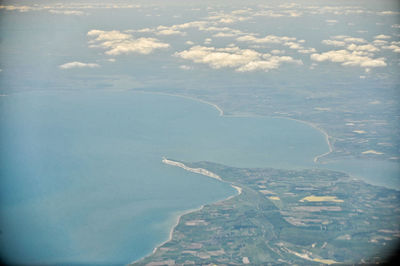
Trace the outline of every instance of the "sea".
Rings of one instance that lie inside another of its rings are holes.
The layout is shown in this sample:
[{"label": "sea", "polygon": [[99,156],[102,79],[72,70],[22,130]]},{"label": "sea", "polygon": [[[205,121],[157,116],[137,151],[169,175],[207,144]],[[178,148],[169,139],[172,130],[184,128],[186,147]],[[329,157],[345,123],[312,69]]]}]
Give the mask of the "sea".
[{"label": "sea", "polygon": [[271,167],[289,169],[296,169],[317,167],[343,171],[370,183],[398,188],[399,165],[391,162],[350,160],[326,164],[314,164],[313,158],[330,150],[322,132],[303,122],[281,118],[225,116],[213,105],[183,97],[131,91],[96,90],[92,91],[39,91],[15,93],[0,97],[0,246],[1,256],[6,262],[22,264],[94,264],[123,265],[137,260],[151,253],[154,248],[167,239],[180,214],[226,198],[238,192],[226,183],[162,163],[162,157],[187,162],[208,161],[238,167]]}]

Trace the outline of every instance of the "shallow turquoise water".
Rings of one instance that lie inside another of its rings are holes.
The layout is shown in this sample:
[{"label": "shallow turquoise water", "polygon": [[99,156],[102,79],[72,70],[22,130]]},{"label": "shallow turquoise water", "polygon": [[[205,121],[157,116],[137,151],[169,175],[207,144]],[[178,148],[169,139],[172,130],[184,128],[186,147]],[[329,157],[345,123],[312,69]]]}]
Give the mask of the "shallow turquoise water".
[{"label": "shallow turquoise water", "polygon": [[294,168],[315,167],[312,158],[327,151],[328,147],[322,134],[308,125],[287,119],[265,118],[221,117],[216,109],[206,104],[178,97],[130,92],[97,91],[93,92],[34,92],[11,95],[0,98],[0,134],[1,214],[0,218],[2,255],[14,262],[23,263],[89,263],[124,264],[140,258],[149,253],[159,243],[167,239],[177,213],[225,198],[236,193],[229,185],[161,163],[162,157],[186,161],[197,161],[206,160],[239,167],[259,167]]}]

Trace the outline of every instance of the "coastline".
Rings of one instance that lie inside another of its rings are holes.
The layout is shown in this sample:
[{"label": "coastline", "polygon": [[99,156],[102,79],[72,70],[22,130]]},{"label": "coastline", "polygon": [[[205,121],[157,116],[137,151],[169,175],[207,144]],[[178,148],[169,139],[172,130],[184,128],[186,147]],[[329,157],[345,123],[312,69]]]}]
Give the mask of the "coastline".
[{"label": "coastline", "polygon": [[144,257],[140,258],[139,259],[129,263],[128,265],[132,265],[136,263],[138,263],[142,260],[152,255],[157,252],[158,249],[168,242],[172,240],[174,230],[178,225],[179,224],[182,217],[183,216],[190,213],[194,212],[199,211],[204,208],[204,205],[202,205],[198,208],[190,209],[183,212],[179,214],[178,215],[173,226],[169,232],[169,236],[168,239],[159,244],[154,248],[152,252]]},{"label": "coastline", "polygon": [[[228,200],[242,193],[242,188],[235,185],[229,182],[225,181],[218,175],[212,172],[202,168],[191,168],[180,162],[175,161],[162,157],[162,162],[165,164],[181,168],[187,171],[203,175],[212,178],[216,179],[222,182],[226,182],[237,191],[236,195],[229,196],[228,198],[221,200],[222,201]],[[316,125],[314,123],[297,119],[288,117],[276,116],[264,116],[267,117],[293,120],[300,123],[305,124],[317,130],[323,134],[328,145],[329,151],[325,153],[315,156],[313,160],[317,164],[319,159],[329,154],[333,151],[333,146],[330,141],[330,137],[326,131],[320,128]],[[216,104],[203,100],[194,97],[176,94],[160,92],[153,92],[138,90],[131,90],[137,93],[152,94],[170,96],[174,97],[178,97],[195,101],[212,106],[217,110],[220,116],[233,117],[237,117],[234,115],[226,115],[222,109]],[[156,246],[150,254],[143,257],[128,264],[128,265],[132,265],[139,262],[148,257],[152,255],[161,247],[166,243],[172,240],[174,230],[179,223],[183,215],[202,210],[204,208],[204,204],[198,208],[192,209],[185,211],[177,216],[174,226],[170,230],[168,239]],[[240,116],[243,117],[254,117],[249,115],[247,116]],[[257,117],[263,117],[262,115]],[[221,202],[218,201],[214,203]]]},{"label": "coastline", "polygon": [[[182,163],[176,161],[170,160],[164,157],[162,159],[162,163],[169,165],[178,167],[183,169],[187,171],[199,174],[216,179],[222,182],[229,183],[231,187],[233,187],[238,193],[229,197],[213,203],[214,204],[219,202],[228,200],[241,194],[242,194],[242,188],[233,184],[222,179],[216,174],[212,172],[202,168],[191,168]],[[170,230],[168,239],[157,245],[150,254],[144,257],[130,263],[127,265],[132,265],[139,262],[144,259],[154,254],[161,247],[168,242],[172,240],[173,236],[173,232],[180,222],[181,218],[185,215],[190,213],[199,211],[203,209],[205,205],[202,205],[198,208],[190,209],[179,214],[176,218],[174,225]]]},{"label": "coastline", "polygon": [[317,130],[323,134],[328,145],[329,149],[329,151],[325,153],[318,155],[313,158],[314,163],[318,163],[318,160],[323,157],[333,152],[333,146],[330,140],[330,138],[332,138],[327,132],[319,127],[315,124],[311,122],[306,121],[293,118],[287,117],[274,116],[274,118],[281,118],[299,122],[300,123],[305,124]]},{"label": "coastline", "polygon": [[332,137],[323,129],[322,129],[315,124],[311,122],[289,117],[279,116],[268,116],[246,115],[238,115],[240,116],[232,115],[226,115],[221,107],[220,108],[217,104],[200,99],[190,96],[183,95],[170,93],[145,91],[141,90],[137,90],[133,89],[132,91],[139,93],[164,95],[183,98],[203,103],[211,106],[215,108],[219,112],[219,116],[232,117],[268,117],[275,118],[286,119],[298,122],[309,126],[315,129],[324,135],[327,144],[329,148],[329,151],[322,154],[318,155],[313,158],[314,163],[318,163],[321,158],[333,152],[333,145],[330,140]]},{"label": "coastline", "polygon": [[221,177],[214,173],[202,168],[191,168],[182,163],[167,159],[164,157],[163,157],[162,161],[165,165],[166,164],[182,168],[187,171],[200,174],[206,176],[222,181]]}]

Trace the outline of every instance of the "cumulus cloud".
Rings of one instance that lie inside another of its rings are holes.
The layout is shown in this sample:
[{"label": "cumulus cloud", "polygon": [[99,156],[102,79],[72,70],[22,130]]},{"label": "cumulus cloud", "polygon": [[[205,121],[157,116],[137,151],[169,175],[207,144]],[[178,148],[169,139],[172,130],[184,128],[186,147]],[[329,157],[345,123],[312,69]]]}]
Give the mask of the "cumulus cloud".
[{"label": "cumulus cloud", "polygon": [[388,46],[382,46],[383,49],[387,49],[391,50],[396,53],[400,53],[400,46],[393,44],[392,44]]},{"label": "cumulus cloud", "polygon": [[386,45],[388,42],[384,40],[378,39],[375,40],[371,43],[377,46],[379,46]]},{"label": "cumulus cloud", "polygon": [[250,19],[250,17],[245,17],[241,15],[233,13],[229,14],[227,14],[223,12],[213,12],[207,19],[218,23],[225,24],[231,24],[236,22],[243,21]]},{"label": "cumulus cloud", "polygon": [[165,30],[161,30],[155,33],[158,35],[185,35],[185,33],[177,30],[167,29],[163,29]]},{"label": "cumulus cloud", "polygon": [[352,37],[345,35],[339,35],[331,37],[334,39],[338,39],[343,41],[347,43],[364,43],[368,42],[366,40],[362,38]]},{"label": "cumulus cloud", "polygon": [[95,48],[99,47],[106,50],[105,54],[110,55],[116,55],[133,53],[146,54],[151,54],[154,50],[168,48],[169,44],[161,42],[157,39],[153,38],[147,38],[143,37],[135,39],[131,34],[124,33],[114,30],[112,31],[92,30],[86,34],[90,37],[95,38],[89,42],[91,48]]},{"label": "cumulus cloud", "polygon": [[281,36],[272,35],[268,35],[264,37],[260,38],[256,37],[253,35],[246,35],[237,38],[238,41],[256,43],[260,44],[263,43],[282,44],[282,43],[291,41],[295,41],[296,39],[295,37]]},{"label": "cumulus cloud", "polygon": [[301,60],[296,60],[289,56],[277,56],[266,53],[265,54],[249,49],[242,49],[235,47],[218,48],[201,46],[195,46],[187,50],[175,53],[175,55],[181,58],[192,61],[196,63],[201,63],[206,64],[215,69],[226,68],[232,68],[239,72],[245,72],[259,70],[266,71],[279,68],[282,63],[289,63],[302,64]]},{"label": "cumulus cloud", "polygon": [[101,67],[97,64],[93,63],[86,63],[75,61],[73,62],[71,62],[60,65],[59,68],[63,69],[80,68],[94,68]]},{"label": "cumulus cloud", "polygon": [[384,58],[372,58],[364,53],[363,52],[355,51],[351,52],[347,50],[333,50],[323,53],[319,54],[317,53],[311,54],[310,58],[314,61],[319,62],[328,61],[332,62],[339,63],[344,66],[357,66],[365,68],[383,67],[387,66]]},{"label": "cumulus cloud", "polygon": [[351,45],[347,46],[347,49],[351,51],[363,51],[374,52],[379,51],[379,49],[373,45],[371,44],[359,45],[353,44],[349,44]]},{"label": "cumulus cloud", "polygon": [[387,35],[381,34],[376,36],[373,38],[378,39],[389,39],[392,37]]},{"label": "cumulus cloud", "polygon": [[302,44],[306,41],[304,40],[299,40],[295,37],[284,36],[268,35],[264,37],[260,38],[255,36],[255,35],[248,34],[248,35],[241,36],[236,39],[238,41],[259,44],[279,44],[287,47],[290,49],[296,50],[300,53],[304,53],[303,54],[316,52],[317,51],[313,48],[305,48]]},{"label": "cumulus cloud", "polygon": [[322,43],[326,45],[339,46],[345,46],[346,44],[347,43],[343,41],[333,40],[323,40]]}]

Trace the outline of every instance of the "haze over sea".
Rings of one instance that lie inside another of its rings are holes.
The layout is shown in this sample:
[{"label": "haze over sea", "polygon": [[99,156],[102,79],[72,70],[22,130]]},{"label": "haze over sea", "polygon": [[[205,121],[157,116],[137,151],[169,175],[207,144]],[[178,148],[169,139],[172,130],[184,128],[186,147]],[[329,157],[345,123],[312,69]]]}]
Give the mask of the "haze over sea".
[{"label": "haze over sea", "polygon": [[[1,125],[0,152],[2,175],[1,198],[1,250],[6,254],[11,254],[18,263],[89,263],[125,264],[145,256],[158,244],[166,240],[178,214],[205,204],[214,202],[235,194],[234,188],[216,180],[188,172],[162,163],[162,157],[186,161],[198,161],[205,160],[240,167],[268,167],[294,168],[315,167],[312,158],[329,150],[323,134],[309,125],[288,119],[252,117],[230,117],[220,116],[218,110],[209,105],[180,97],[122,91],[69,91],[61,92],[37,91],[9,95],[0,99],[0,121]],[[394,181],[397,166],[393,165],[392,169]],[[344,167],[339,162],[335,167]]]}]

